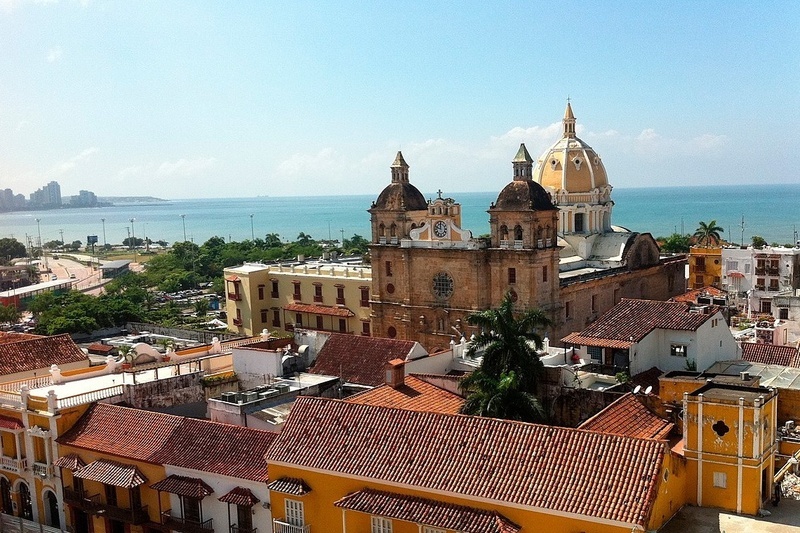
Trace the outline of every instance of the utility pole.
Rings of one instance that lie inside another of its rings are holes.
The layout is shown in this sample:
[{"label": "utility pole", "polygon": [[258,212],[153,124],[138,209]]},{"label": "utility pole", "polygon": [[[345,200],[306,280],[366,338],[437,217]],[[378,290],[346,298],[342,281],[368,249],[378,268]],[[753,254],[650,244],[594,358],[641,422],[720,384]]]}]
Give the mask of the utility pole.
[{"label": "utility pole", "polygon": [[40,257],[43,258],[46,272],[49,272],[49,267],[48,265],[46,253],[45,253],[42,241],[40,227],[40,220],[42,220],[38,218],[34,220],[36,220],[40,252]]},{"label": "utility pole", "polygon": [[103,233],[103,239],[104,249],[107,243],[106,239],[105,222],[105,218],[101,218]]},{"label": "utility pole", "polygon": [[60,229],[59,231],[61,238],[61,242],[62,252],[63,250],[65,245],[63,233],[63,229]]},{"label": "utility pole", "polygon": [[251,231],[251,241],[253,241],[255,240],[254,233],[254,224],[253,220],[254,214],[251,213],[249,216],[250,217]]},{"label": "utility pole", "polygon": [[180,216],[182,220],[183,227],[183,231],[184,241],[182,242],[187,242],[186,228],[185,221],[185,214],[181,214]]},{"label": "utility pole", "polygon": [[136,261],[136,253],[135,230],[134,226],[135,218],[131,218],[130,220],[131,226],[131,235],[132,233],[131,242],[133,247],[134,259],[134,264]]},{"label": "utility pole", "polygon": [[740,246],[744,248],[744,236],[745,224],[745,220],[744,215],[742,215],[741,224],[741,242]]}]

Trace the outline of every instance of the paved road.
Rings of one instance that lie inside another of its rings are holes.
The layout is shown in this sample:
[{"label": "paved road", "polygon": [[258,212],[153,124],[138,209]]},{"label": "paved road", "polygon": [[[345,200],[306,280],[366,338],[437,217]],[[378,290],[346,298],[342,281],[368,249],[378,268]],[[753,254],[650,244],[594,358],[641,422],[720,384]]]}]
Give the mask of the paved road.
[{"label": "paved road", "polygon": [[[54,259],[51,257],[48,262],[52,275],[56,275],[58,279],[73,279],[75,283],[73,287],[78,290],[86,292],[88,288],[98,286],[103,282],[100,270],[93,267],[88,267],[83,264],[73,260],[61,257]],[[50,279],[50,274],[42,274],[42,281],[46,281]],[[87,291],[92,295],[99,290]]]}]

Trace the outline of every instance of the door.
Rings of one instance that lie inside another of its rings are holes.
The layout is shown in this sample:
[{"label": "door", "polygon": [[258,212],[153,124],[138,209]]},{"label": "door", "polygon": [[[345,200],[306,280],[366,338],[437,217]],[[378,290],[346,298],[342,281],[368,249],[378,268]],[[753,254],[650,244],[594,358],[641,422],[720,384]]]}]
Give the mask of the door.
[{"label": "door", "polygon": [[286,499],[285,502],[286,520],[290,525],[297,526],[304,526],[304,513],[303,502],[294,500]]}]

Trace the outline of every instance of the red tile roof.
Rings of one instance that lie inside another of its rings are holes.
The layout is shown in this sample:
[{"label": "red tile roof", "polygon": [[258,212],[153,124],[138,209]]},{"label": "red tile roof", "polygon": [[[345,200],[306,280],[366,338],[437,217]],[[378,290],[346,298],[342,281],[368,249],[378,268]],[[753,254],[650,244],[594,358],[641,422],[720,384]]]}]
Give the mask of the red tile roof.
[{"label": "red tile roof", "polygon": [[314,365],[309,371],[316,374],[321,374],[341,377],[345,382],[371,386],[377,386],[385,383],[384,372],[384,365],[389,361],[397,358],[405,360],[414,347],[415,342],[402,340],[333,333],[320,350]]},{"label": "red tile roof", "polygon": [[351,494],[337,501],[334,505],[341,508],[374,515],[391,518],[438,528],[475,533],[517,533],[522,529],[495,511],[482,510],[470,507],[450,504],[428,499],[374,490],[366,489]]},{"label": "red tile roof", "polygon": [[582,331],[568,335],[561,340],[569,344],[591,346],[600,346],[614,348],[629,348],[633,342],[638,342],[655,329],[695,331],[715,314],[716,308],[712,306],[712,311],[707,314],[690,312],[690,307],[687,303],[629,299],[624,299]]},{"label": "red tile roof", "polygon": [[396,389],[388,385],[384,385],[347,398],[349,402],[373,405],[420,411],[429,411],[454,414],[458,413],[465,401],[462,397],[428,383],[416,377],[410,375],[405,377],[404,384]]},{"label": "red tile roof", "polygon": [[164,464],[257,481],[266,481],[267,475],[263,454],[276,437],[274,433],[260,430],[105,404],[92,405],[72,428],[58,439],[59,444],[91,450],[124,458],[157,464]]},{"label": "red tile roof", "polygon": [[475,498],[638,525],[646,525],[655,498],[661,464],[666,450],[665,442],[564,428],[478,417],[403,410],[320,398],[300,397],[295,403],[284,428],[266,455],[267,463],[332,472],[345,476],[395,484],[440,493],[453,493],[467,500]]},{"label": "red tile roof", "polygon": [[13,417],[8,416],[4,415],[0,415],[0,428],[12,430],[17,430],[24,429],[24,426],[21,421]]},{"label": "red tile roof", "polygon": [[295,478],[283,477],[267,485],[268,490],[294,495],[304,495],[310,493],[311,489],[303,480]]},{"label": "red tile roof", "polygon": [[345,307],[338,307],[318,305],[297,303],[291,303],[284,306],[284,309],[288,311],[298,312],[341,317],[350,317],[355,316],[352,311]]},{"label": "red tile roof", "polygon": [[67,469],[73,471],[85,465],[85,462],[76,454],[72,453],[64,456],[60,457],[54,462],[54,466]]},{"label": "red tile roof", "polygon": [[87,347],[88,353],[104,355],[108,354],[117,348],[113,346],[100,343],[93,343]]},{"label": "red tile roof", "polygon": [[741,359],[749,362],[790,367],[800,368],[800,352],[796,347],[759,343],[748,343],[746,342],[741,344],[742,350]]},{"label": "red tile roof", "polygon": [[159,491],[168,492],[182,496],[197,499],[202,499],[209,494],[213,493],[213,489],[201,479],[175,475],[171,475],[149,487]]},{"label": "red tile roof", "polygon": [[73,476],[82,479],[86,479],[109,485],[125,488],[132,488],[143,484],[147,482],[146,477],[133,465],[124,464],[114,461],[101,459],[79,468],[73,472]]},{"label": "red tile roof", "polygon": [[246,507],[251,507],[260,502],[260,500],[254,495],[250,489],[240,487],[236,487],[218,499],[221,501],[230,504]]},{"label": "red tile roof", "polygon": [[726,297],[726,293],[723,291],[712,286],[708,286],[703,288],[693,289],[688,291],[683,294],[671,298],[671,301],[682,302],[696,302],[698,297],[703,296],[710,296],[713,298],[719,298]]},{"label": "red tile roof", "polygon": [[15,332],[0,332],[0,344],[10,343],[39,338],[43,338],[43,336],[25,333]]},{"label": "red tile roof", "polygon": [[630,393],[626,393],[597,414],[580,425],[579,429],[625,436],[653,439],[666,439],[674,427],[673,423],[655,414],[643,404],[639,397]]},{"label": "red tile roof", "polygon": [[61,365],[83,361],[87,361],[87,357],[79,347],[73,341],[68,334],[52,336],[39,337],[11,342],[0,343],[0,375],[6,375],[42,369],[49,369],[52,364]]}]

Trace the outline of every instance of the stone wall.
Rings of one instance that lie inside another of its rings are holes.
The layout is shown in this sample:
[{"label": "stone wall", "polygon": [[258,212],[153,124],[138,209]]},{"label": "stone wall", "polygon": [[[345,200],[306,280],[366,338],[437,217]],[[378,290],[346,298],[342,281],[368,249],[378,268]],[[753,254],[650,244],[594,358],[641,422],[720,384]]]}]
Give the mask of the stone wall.
[{"label": "stone wall", "polygon": [[215,336],[222,341],[242,338],[242,335],[222,332],[215,332],[196,330],[163,327],[156,324],[135,322],[127,322],[126,327],[129,332],[141,332],[145,331],[154,334],[193,340],[206,344],[210,344]]},{"label": "stone wall", "polygon": [[203,373],[194,373],[186,375],[176,376],[156,381],[126,386],[125,391],[125,401],[134,408],[149,409],[172,407],[178,405],[205,401],[206,397],[202,381]]}]

